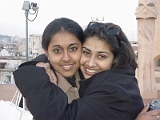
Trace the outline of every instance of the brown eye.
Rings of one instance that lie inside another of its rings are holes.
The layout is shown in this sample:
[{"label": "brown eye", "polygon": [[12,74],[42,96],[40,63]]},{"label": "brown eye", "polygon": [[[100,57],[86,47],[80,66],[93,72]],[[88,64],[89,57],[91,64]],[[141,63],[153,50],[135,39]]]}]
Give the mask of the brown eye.
[{"label": "brown eye", "polygon": [[104,55],[99,55],[98,58],[103,59],[108,58]]},{"label": "brown eye", "polygon": [[55,54],[56,53],[60,53],[61,51],[61,49],[57,48],[59,49],[54,49]]},{"label": "brown eye", "polygon": [[82,51],[82,52],[85,56],[89,56],[89,52],[85,51]]},{"label": "brown eye", "polygon": [[70,51],[75,51],[79,48],[75,47],[72,47],[71,46]]}]

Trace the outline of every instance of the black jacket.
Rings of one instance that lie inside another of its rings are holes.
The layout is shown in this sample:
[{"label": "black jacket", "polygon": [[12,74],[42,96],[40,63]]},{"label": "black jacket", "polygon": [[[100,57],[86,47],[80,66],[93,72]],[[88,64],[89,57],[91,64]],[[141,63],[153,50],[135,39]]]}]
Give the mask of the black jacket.
[{"label": "black jacket", "polygon": [[33,59],[33,60],[22,63],[19,67],[31,65],[36,65],[36,63],[41,62],[45,62],[43,63],[49,62],[47,56],[44,54],[42,54],[40,55]]},{"label": "black jacket", "polygon": [[36,120],[134,120],[143,107],[143,103],[137,83],[137,81],[134,74],[135,70],[131,69],[113,69],[99,73],[86,80],[80,80],[80,88],[79,93],[81,98],[75,100],[70,104],[68,104],[68,100],[66,94],[58,87],[49,81],[49,77],[45,73],[45,69],[40,67],[32,66],[25,66],[20,68],[14,72],[15,82],[17,86],[22,93],[26,100],[27,106],[28,108],[34,116]]}]

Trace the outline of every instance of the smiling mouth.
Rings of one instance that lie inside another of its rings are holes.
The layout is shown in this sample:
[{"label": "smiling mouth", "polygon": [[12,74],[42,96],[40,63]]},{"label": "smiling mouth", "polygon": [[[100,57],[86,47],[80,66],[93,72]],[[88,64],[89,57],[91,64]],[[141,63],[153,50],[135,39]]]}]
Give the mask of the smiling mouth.
[{"label": "smiling mouth", "polygon": [[85,72],[86,70],[86,74],[90,75],[94,75],[94,74],[98,73],[98,70],[94,70],[88,69],[86,67]]},{"label": "smiling mouth", "polygon": [[73,65],[64,65],[61,67],[65,70],[71,70],[73,67]]}]

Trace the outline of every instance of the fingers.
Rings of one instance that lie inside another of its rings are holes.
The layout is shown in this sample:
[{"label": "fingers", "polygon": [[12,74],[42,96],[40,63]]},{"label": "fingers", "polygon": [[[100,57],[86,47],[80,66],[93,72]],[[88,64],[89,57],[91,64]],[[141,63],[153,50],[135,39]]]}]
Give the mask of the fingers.
[{"label": "fingers", "polygon": [[148,103],[142,110],[140,113],[141,114],[145,113],[145,111],[146,113],[149,107]]},{"label": "fingers", "polygon": [[[148,116],[149,119],[150,117],[150,120],[160,120],[160,110],[152,110],[147,112],[146,111],[146,115]],[[144,115],[145,115],[145,114],[144,113]]]},{"label": "fingers", "polygon": [[57,85],[57,80],[56,76],[50,68],[50,64],[48,63],[47,63],[40,62],[36,64],[36,66],[43,67],[45,68],[46,72],[47,73],[49,77],[51,82]]},{"label": "fingers", "polygon": [[50,64],[48,63],[40,62],[36,64],[36,66],[43,67],[46,69],[50,68]]},{"label": "fingers", "polygon": [[[147,113],[153,116],[160,116],[160,110],[152,110]],[[160,118],[158,119],[160,120]]]},{"label": "fingers", "polygon": [[46,64],[44,62],[40,62],[36,64],[36,66],[43,67],[43,64]]},{"label": "fingers", "polygon": [[156,115],[158,116],[156,116],[157,120],[160,120],[160,116]]},{"label": "fingers", "polygon": [[160,120],[160,110],[152,110],[147,112],[147,111],[149,107],[149,105],[147,104],[138,115],[135,120]]},{"label": "fingers", "polygon": [[44,65],[45,69],[50,69],[50,64],[49,63],[45,63]]},{"label": "fingers", "polygon": [[51,69],[51,73],[50,74],[52,78],[52,81],[50,81],[57,85],[57,78],[55,74],[54,74],[52,70]]},{"label": "fingers", "polygon": [[57,77],[56,76],[51,69],[47,69],[46,72],[49,76],[50,77],[50,81],[55,84],[57,85]]}]

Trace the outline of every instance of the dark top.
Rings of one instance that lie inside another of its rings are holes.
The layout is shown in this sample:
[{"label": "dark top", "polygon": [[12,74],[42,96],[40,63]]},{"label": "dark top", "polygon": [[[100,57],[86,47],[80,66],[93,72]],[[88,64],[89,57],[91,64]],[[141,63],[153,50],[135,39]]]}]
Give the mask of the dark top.
[{"label": "dark top", "polygon": [[40,55],[33,59],[33,60],[22,63],[19,67],[31,65],[35,65],[39,62],[45,62],[43,63],[49,62],[47,56],[44,54],[42,54]]},{"label": "dark top", "polygon": [[72,101],[72,103],[68,104],[68,100],[66,94],[57,86],[49,81],[49,77],[45,73],[45,69],[34,66],[25,66],[20,68],[13,73],[15,78],[15,82],[22,94],[26,99],[27,106],[35,118],[37,120],[134,120],[138,114],[142,109],[144,107],[143,103],[137,83],[137,79],[135,77],[135,69],[121,69],[119,68],[101,72],[97,74],[86,80],[80,80],[80,86],[79,93],[81,98]]}]

